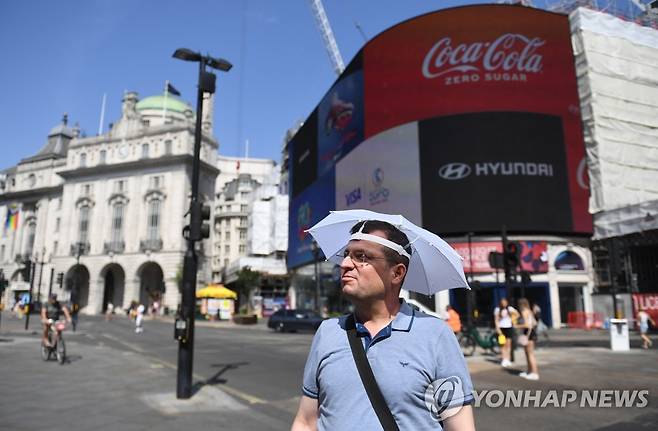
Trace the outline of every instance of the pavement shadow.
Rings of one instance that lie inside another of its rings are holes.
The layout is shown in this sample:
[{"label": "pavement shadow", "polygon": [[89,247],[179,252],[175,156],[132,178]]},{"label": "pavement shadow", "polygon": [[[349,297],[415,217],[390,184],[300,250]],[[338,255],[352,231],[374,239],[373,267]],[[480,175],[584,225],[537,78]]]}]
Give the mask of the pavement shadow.
[{"label": "pavement shadow", "polygon": [[66,364],[70,364],[78,361],[83,359],[84,358],[80,355],[67,355],[65,361]]},{"label": "pavement shadow", "polygon": [[200,390],[207,385],[211,385],[223,384],[227,383],[227,379],[220,377],[229,370],[233,370],[245,365],[249,365],[249,362],[234,362],[236,363],[218,364],[214,364],[210,367],[216,368],[220,368],[215,374],[204,381],[200,381],[195,383],[192,388],[192,395],[196,394]]}]

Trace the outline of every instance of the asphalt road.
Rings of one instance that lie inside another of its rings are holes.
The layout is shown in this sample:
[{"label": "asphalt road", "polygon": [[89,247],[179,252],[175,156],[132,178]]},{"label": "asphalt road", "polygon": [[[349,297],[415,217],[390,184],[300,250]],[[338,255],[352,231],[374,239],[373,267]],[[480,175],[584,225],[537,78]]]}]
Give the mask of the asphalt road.
[{"label": "asphalt road", "polygon": [[[310,333],[279,334],[268,330],[263,324],[247,327],[225,324],[196,328],[194,379],[197,391],[189,411],[172,403],[176,382],[177,344],[173,339],[172,321],[145,320],[143,334],[134,334],[132,322],[122,316],[108,323],[99,317],[81,317],[78,333],[65,333],[70,361],[61,367],[55,363],[44,364],[38,355],[39,335],[22,329],[22,321],[8,318],[5,312],[0,330],[0,386],[7,389],[0,391],[0,430],[23,431],[42,430],[176,430],[193,428],[239,430],[288,430],[297,407],[303,368],[312,337]],[[502,370],[493,358],[479,354],[467,360],[476,391],[541,391],[542,401],[550,391],[557,391],[559,397],[564,391],[605,390],[646,390],[648,404],[640,407],[579,407],[576,403],[565,407],[545,406],[488,406],[485,399],[475,411],[478,430],[654,430],[658,419],[658,348],[645,351],[636,348],[624,353],[611,352],[605,345],[605,334],[565,331],[552,335],[552,345],[538,350],[541,381],[529,382],[517,376],[525,365],[521,350],[514,369]],[[36,321],[30,329],[39,329]],[[171,401],[158,403],[164,397]]]}]

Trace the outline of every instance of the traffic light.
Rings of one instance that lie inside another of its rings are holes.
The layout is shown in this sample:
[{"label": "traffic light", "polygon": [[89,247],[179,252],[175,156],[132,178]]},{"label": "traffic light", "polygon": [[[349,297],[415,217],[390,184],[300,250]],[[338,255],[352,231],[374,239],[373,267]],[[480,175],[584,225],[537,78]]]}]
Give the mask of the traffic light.
[{"label": "traffic light", "polygon": [[521,245],[517,242],[513,241],[507,242],[506,249],[504,255],[505,264],[509,269],[514,270],[519,266],[520,260]]},{"label": "traffic light", "polygon": [[56,280],[58,285],[61,290],[63,286],[64,274],[65,273],[61,272],[57,274],[57,278]]},{"label": "traffic light", "polygon": [[199,202],[193,202],[190,211],[190,218],[189,239],[193,241],[198,241],[209,238],[210,234],[210,226],[206,221],[210,220],[211,211],[210,207]]},{"label": "traffic light", "polygon": [[518,242],[513,241],[509,241],[505,243],[504,255],[503,257],[504,263],[505,277],[507,282],[513,282],[516,280],[517,270],[519,266],[520,262],[520,258],[521,246]]}]

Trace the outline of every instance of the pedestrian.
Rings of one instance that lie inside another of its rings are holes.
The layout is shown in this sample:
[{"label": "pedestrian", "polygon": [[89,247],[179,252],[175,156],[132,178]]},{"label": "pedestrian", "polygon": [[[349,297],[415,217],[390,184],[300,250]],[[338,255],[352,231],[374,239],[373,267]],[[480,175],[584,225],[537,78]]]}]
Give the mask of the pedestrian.
[{"label": "pedestrian", "polygon": [[153,312],[152,318],[155,319],[158,315],[160,307],[159,299],[156,298],[153,303],[152,306],[152,314]]},{"label": "pedestrian", "polygon": [[517,322],[516,328],[520,330],[521,334],[518,338],[518,344],[524,347],[525,354],[527,362],[527,372],[521,372],[518,376],[531,380],[539,380],[538,369],[534,351],[535,344],[537,340],[537,332],[536,334],[537,321],[527,299],[521,298],[518,302],[520,317]]},{"label": "pedestrian", "polygon": [[649,321],[655,328],[656,323],[648,313],[645,307],[641,307],[637,314],[639,325],[640,332],[643,343],[643,349],[648,349],[653,344],[651,339],[648,337]]},{"label": "pedestrian", "polygon": [[[472,384],[460,347],[450,328],[442,320],[417,311],[398,296],[409,268],[412,249],[408,237],[395,226],[377,219],[357,223],[345,233],[347,239],[340,254],[341,281],[342,293],[354,306],[354,313],[323,321],[316,333],[305,365],[300,405],[292,426],[293,431],[324,429],[330,430],[353,429],[452,430],[474,430]],[[444,384],[453,389],[443,403],[436,399]],[[437,400],[438,410],[430,408],[432,400]]]},{"label": "pedestrian", "polygon": [[110,302],[109,301],[106,308],[105,319],[106,321],[110,321],[112,319],[112,315],[114,311],[114,305]]},{"label": "pedestrian", "polygon": [[503,335],[505,339],[504,343],[501,347],[501,366],[506,368],[511,366],[511,359],[512,340],[515,335],[513,325],[513,321],[517,319],[519,315],[518,311],[509,305],[507,298],[502,298],[499,303],[499,306],[494,309],[494,318],[496,331],[499,336]]},{"label": "pedestrian", "polygon": [[142,333],[143,331],[143,321],[145,309],[144,305],[140,303],[137,307],[136,309],[135,326],[135,333]]},{"label": "pedestrian", "polygon": [[461,326],[460,316],[456,310],[450,305],[447,305],[446,308],[445,319],[444,319],[455,335],[457,335],[461,330]]},{"label": "pedestrian", "polygon": [[[540,306],[535,302],[532,307],[532,311],[534,315],[537,322],[536,331],[537,337],[543,336],[547,342],[549,339],[548,328],[542,319],[542,311]],[[537,345],[534,346],[537,348]]]}]

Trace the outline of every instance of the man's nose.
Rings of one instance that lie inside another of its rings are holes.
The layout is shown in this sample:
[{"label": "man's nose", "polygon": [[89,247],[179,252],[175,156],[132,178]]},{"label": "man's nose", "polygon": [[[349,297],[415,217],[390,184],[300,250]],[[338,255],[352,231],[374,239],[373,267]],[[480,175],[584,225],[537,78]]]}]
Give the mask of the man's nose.
[{"label": "man's nose", "polygon": [[344,257],[340,265],[340,268],[343,269],[347,270],[351,269],[355,267],[354,263],[349,255],[348,255]]}]

